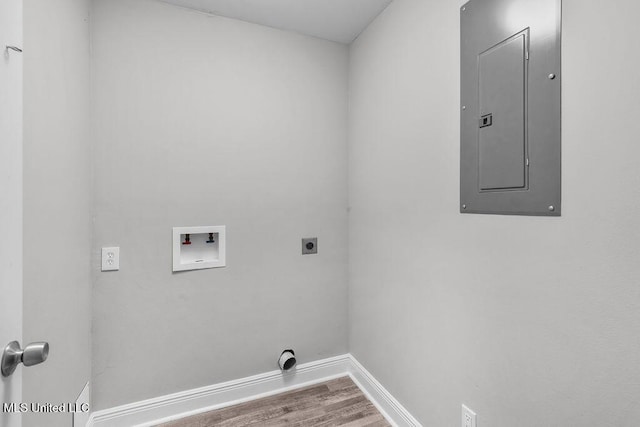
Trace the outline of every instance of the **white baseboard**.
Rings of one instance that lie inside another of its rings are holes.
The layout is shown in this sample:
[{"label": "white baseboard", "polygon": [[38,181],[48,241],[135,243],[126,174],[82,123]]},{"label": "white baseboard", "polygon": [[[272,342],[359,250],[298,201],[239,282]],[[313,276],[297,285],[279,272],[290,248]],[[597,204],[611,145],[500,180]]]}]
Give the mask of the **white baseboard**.
[{"label": "white baseboard", "polygon": [[339,356],[299,365],[292,371],[284,374],[277,370],[249,377],[142,401],[92,413],[87,427],[149,427],[160,423],[225,407],[340,377],[349,375],[391,424],[398,427],[420,427],[418,421],[395,399],[384,388],[359,362],[349,354]]},{"label": "white baseboard", "polygon": [[398,427],[421,427],[420,423],[395,398],[351,355],[348,355],[351,363],[350,370],[350,376],[363,392],[374,404],[378,409],[390,422]]},{"label": "white baseboard", "polygon": [[73,427],[80,427],[88,425],[90,418],[90,412],[83,412],[82,409],[84,407],[90,408],[90,382],[87,382],[84,387],[82,391],[78,397],[75,403],[75,407],[82,410],[73,413],[72,424]]}]

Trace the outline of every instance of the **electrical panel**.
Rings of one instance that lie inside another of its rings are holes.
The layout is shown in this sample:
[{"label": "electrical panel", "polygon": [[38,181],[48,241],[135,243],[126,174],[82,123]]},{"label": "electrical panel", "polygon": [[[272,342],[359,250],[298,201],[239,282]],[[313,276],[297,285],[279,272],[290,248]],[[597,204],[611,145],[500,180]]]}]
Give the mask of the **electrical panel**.
[{"label": "electrical panel", "polygon": [[561,0],[472,0],[461,7],[461,189],[460,212],[465,213],[519,215],[557,216],[561,214],[561,72],[560,66]]}]

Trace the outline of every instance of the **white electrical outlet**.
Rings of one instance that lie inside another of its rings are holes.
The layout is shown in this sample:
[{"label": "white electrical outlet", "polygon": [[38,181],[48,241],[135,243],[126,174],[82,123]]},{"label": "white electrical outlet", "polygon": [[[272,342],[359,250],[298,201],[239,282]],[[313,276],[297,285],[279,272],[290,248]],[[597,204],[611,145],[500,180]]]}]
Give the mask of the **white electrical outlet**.
[{"label": "white electrical outlet", "polygon": [[464,405],[462,405],[462,413],[461,426],[464,427],[477,427],[476,420],[476,413]]},{"label": "white electrical outlet", "polygon": [[119,257],[120,247],[106,247],[102,249],[102,271],[115,271],[119,270]]}]

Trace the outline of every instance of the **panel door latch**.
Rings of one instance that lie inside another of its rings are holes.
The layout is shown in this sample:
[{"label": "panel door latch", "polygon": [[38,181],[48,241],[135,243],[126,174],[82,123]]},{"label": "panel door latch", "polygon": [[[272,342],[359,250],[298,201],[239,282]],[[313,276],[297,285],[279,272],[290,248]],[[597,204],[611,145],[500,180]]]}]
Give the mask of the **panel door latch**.
[{"label": "panel door latch", "polygon": [[489,114],[481,116],[480,122],[480,126],[478,127],[482,128],[492,126],[493,121],[492,118],[492,114]]}]

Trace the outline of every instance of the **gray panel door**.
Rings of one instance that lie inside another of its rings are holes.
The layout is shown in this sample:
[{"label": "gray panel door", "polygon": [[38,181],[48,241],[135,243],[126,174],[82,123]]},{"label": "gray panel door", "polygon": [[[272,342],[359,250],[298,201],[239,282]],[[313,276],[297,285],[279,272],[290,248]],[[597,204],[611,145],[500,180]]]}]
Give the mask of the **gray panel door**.
[{"label": "gray panel door", "polygon": [[526,98],[526,60],[527,42],[526,33],[521,33],[480,54],[478,67],[479,75],[479,108],[481,119],[479,126],[478,148],[480,190],[524,189],[526,185],[526,132],[525,128]]},{"label": "gray panel door", "polygon": [[461,7],[461,64],[460,143],[461,147],[460,168],[460,212],[467,214],[492,214],[561,216],[561,0],[471,0]]}]

